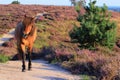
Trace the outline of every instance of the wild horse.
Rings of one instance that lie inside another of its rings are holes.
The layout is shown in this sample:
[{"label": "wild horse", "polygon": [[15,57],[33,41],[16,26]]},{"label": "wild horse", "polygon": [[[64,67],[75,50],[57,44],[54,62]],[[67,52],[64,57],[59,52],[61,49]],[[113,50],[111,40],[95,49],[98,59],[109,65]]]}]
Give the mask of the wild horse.
[{"label": "wild horse", "polygon": [[37,34],[35,33],[37,33],[37,29],[35,25],[35,17],[29,17],[25,15],[23,21],[19,22],[16,27],[15,30],[15,37],[17,41],[17,46],[18,54],[19,52],[22,58],[22,71],[23,73],[26,69],[25,62],[26,56],[25,52],[26,54],[26,50],[28,54],[28,62],[29,60],[28,65],[28,70],[31,70],[32,65],[31,62],[31,55],[33,44],[36,38]]}]

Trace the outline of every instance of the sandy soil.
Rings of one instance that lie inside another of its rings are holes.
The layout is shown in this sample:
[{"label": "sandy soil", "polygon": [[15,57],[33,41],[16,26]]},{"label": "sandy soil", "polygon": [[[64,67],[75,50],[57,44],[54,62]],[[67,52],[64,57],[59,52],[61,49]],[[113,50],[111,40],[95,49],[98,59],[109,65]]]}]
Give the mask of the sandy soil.
[{"label": "sandy soil", "polygon": [[[32,71],[25,70],[27,71],[25,72],[21,72],[21,61],[10,61],[6,63],[0,63],[0,80],[81,80],[80,77],[80,76],[70,74],[69,72],[65,70],[60,67],[59,67],[56,65],[51,64],[47,64],[47,62],[46,61],[38,60],[33,60],[32,63],[32,67],[33,65]],[[28,63],[27,61],[26,64]]]},{"label": "sandy soil", "polygon": [[9,40],[9,39],[14,37],[14,30],[16,29],[11,29],[7,34],[3,34],[3,35],[0,39],[0,46],[5,42]]}]

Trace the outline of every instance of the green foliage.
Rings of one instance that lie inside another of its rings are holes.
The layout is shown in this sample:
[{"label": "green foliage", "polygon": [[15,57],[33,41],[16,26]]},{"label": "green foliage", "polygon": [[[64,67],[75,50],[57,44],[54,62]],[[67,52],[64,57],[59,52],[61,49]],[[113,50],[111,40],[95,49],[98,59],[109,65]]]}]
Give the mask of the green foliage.
[{"label": "green foliage", "polygon": [[9,59],[9,57],[2,54],[0,54],[0,63],[4,63],[8,61]]},{"label": "green foliage", "polygon": [[47,46],[45,47],[49,46],[48,42],[46,42],[48,41],[43,38],[36,38],[39,39],[35,41],[34,47],[36,48],[40,48],[40,49],[45,46]]},{"label": "green foliage", "polygon": [[41,29],[41,32],[37,34],[37,38],[34,45],[35,48],[42,48],[46,46],[46,47],[49,46],[48,40],[49,41],[48,39],[50,35],[50,33],[46,31],[46,28],[49,26],[44,25],[47,23],[43,22],[40,22],[42,23],[37,23],[36,26],[37,26],[40,31]]},{"label": "green foliage", "polygon": [[84,75],[80,76],[84,79],[82,80],[91,80],[90,77],[91,76]]},{"label": "green foliage", "polygon": [[85,6],[86,13],[85,14],[81,16],[80,14],[78,17],[78,21],[79,21],[81,26],[80,27],[76,26],[73,29],[70,33],[70,36],[73,41],[77,43],[80,43],[80,47],[83,48],[96,49],[94,48],[98,45],[106,46],[111,49],[115,43],[116,38],[115,34],[116,36],[116,25],[115,23],[110,21],[110,13],[107,12],[107,7],[105,4],[103,7],[99,7],[95,5],[96,3],[96,1],[91,2],[90,0],[89,6]]},{"label": "green foliage", "polygon": [[80,5],[77,3],[76,2],[75,9],[79,14],[80,10]]},{"label": "green foliage", "polygon": [[18,1],[15,0],[14,2],[13,0],[11,4],[19,4],[21,3],[17,0]]}]

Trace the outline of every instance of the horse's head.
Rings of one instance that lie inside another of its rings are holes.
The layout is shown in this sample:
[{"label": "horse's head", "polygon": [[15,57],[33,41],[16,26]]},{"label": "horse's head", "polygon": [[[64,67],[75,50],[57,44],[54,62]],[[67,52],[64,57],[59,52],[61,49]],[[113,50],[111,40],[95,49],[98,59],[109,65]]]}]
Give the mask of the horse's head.
[{"label": "horse's head", "polygon": [[23,37],[26,38],[27,38],[27,37],[30,33],[32,29],[34,22],[35,18],[34,20],[34,17],[29,17],[25,15],[24,17],[23,24],[24,25],[23,32]]}]

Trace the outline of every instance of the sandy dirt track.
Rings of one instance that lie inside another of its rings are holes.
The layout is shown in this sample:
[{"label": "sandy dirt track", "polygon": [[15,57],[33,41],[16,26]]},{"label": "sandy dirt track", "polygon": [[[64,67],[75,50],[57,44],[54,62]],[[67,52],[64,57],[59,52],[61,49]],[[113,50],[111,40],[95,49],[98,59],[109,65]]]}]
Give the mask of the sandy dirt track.
[{"label": "sandy dirt track", "polygon": [[[79,78],[81,77],[79,76],[70,74],[69,72],[63,69],[62,68],[52,64],[47,64],[47,62],[42,60],[33,60],[32,63],[32,67],[33,65],[32,71],[25,70],[27,71],[25,72],[21,72],[21,61],[10,61],[6,63],[0,63],[0,80],[83,80]],[[27,68],[27,63],[29,62],[26,62],[26,66]]]},{"label": "sandy dirt track", "polygon": [[14,28],[12,29],[7,33],[2,35],[4,36],[0,37],[0,47],[4,42],[9,41],[9,39],[14,37],[14,31],[15,29]]}]

